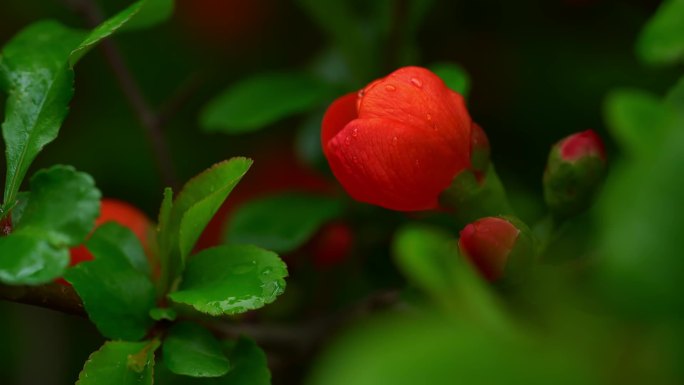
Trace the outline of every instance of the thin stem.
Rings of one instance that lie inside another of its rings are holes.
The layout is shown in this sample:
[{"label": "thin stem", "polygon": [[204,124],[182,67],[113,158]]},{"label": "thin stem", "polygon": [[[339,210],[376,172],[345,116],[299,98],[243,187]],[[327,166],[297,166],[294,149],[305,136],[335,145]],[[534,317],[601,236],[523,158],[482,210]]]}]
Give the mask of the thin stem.
[{"label": "thin stem", "polygon": [[[165,185],[174,187],[178,186],[176,175],[172,159],[162,128],[161,121],[148,102],[125,61],[117,45],[110,39],[106,39],[101,42],[100,46],[111,69],[117,79],[119,85],[129,104],[134,111],[143,129],[154,154],[157,165]],[[91,0],[63,0],[64,3],[75,11],[81,13],[90,27],[95,27],[104,21],[104,16],[96,4]]]},{"label": "thin stem", "polygon": [[51,283],[40,286],[13,286],[0,284],[0,298],[15,302],[41,307],[58,311],[63,313],[82,317],[86,317],[86,313],[81,300],[75,291],[71,286],[55,283]]}]

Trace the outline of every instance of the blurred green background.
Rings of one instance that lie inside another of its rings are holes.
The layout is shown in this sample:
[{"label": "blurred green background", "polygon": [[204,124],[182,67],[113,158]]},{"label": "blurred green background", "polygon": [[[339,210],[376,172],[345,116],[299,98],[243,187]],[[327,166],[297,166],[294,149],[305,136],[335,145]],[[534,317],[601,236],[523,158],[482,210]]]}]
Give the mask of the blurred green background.
[{"label": "blurred green background", "polygon": [[[354,18],[343,21],[368,35],[369,47],[359,46],[359,57],[371,64],[359,70],[339,64],[327,35],[297,2],[269,0],[178,0],[172,20],[150,30],[117,35],[115,39],[150,105],[165,112],[164,132],[168,140],[178,181],[184,181],[217,161],[238,155],[267,159],[274,148],[293,149],[294,138],[308,117],[290,117],[258,132],[232,136],[202,132],[198,123],[201,108],[223,89],[241,79],[263,72],[316,68],[344,81],[339,94],[350,91],[405,64],[427,65],[437,62],[458,62],[471,76],[469,107],[473,118],[483,126],[491,140],[493,159],[523,219],[536,220],[542,216],[541,177],[550,145],[569,133],[592,128],[608,139],[603,121],[603,102],[608,90],[628,85],[662,94],[677,80],[678,69],[647,68],[638,62],[634,52],[634,41],[660,1],[642,0],[428,1],[424,18],[411,37],[399,32],[409,22],[397,11],[395,24],[384,19],[382,8],[401,9],[402,0],[374,2],[351,1]],[[99,49],[84,58],[76,72],[76,93],[58,139],[40,154],[32,170],[58,163],[70,164],[93,175],[104,195],[133,203],[154,218],[164,185],[141,127]],[[85,320],[0,301],[0,384],[72,384],[86,357],[102,343],[95,329]],[[85,27],[83,19],[58,0],[3,0],[0,4],[0,45],[31,22],[52,17],[74,27]],[[109,16],[129,3],[122,0],[100,0],[100,4]],[[372,41],[371,35],[386,24],[389,32]],[[609,157],[617,152],[616,146],[607,139]],[[297,383],[295,379],[276,379],[275,383]],[[393,281],[397,273],[390,268],[388,281]],[[380,262],[376,272],[387,266]]]}]

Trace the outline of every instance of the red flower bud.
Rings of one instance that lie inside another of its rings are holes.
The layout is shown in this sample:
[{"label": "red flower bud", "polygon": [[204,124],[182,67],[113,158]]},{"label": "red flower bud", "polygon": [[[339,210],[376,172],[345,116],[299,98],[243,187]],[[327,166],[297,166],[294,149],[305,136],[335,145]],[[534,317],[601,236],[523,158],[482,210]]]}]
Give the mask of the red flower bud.
[{"label": "red flower bud", "polygon": [[561,158],[568,162],[573,162],[587,156],[595,156],[605,161],[606,157],[603,143],[599,136],[592,130],[587,130],[569,136],[558,143]]},{"label": "red flower bud", "polygon": [[486,217],[469,224],[460,232],[459,247],[461,254],[471,262],[487,281],[495,281],[503,277],[505,272],[522,267],[529,267],[529,261],[535,257],[534,244],[530,231],[524,224],[517,220],[499,217]]},{"label": "red flower bud", "polygon": [[605,168],[606,158],[604,146],[599,136],[593,130],[587,130],[564,138],[553,146],[550,153],[544,175],[544,194],[546,202],[556,218],[563,219],[575,215],[589,207],[595,190],[600,183]]},{"label": "red flower bud", "polygon": [[395,210],[406,211],[424,210],[438,208],[438,195],[450,185],[455,175],[470,166],[471,120],[461,95],[450,90],[441,79],[427,69],[416,67],[404,67],[381,79],[374,81],[357,94],[348,94],[338,99],[328,108],[322,123],[322,147],[333,173],[353,199]]}]

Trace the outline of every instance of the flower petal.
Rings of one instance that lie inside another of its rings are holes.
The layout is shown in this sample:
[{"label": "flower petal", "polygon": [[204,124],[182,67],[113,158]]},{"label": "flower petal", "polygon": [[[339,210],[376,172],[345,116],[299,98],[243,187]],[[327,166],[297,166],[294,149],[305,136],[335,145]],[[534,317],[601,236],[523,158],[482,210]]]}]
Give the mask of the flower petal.
[{"label": "flower petal", "polygon": [[337,99],[329,106],[324,115],[322,122],[322,128],[321,137],[323,150],[326,151],[326,143],[329,141],[343,129],[347,123],[357,118],[357,109],[356,105],[357,99],[357,93],[349,93]]},{"label": "flower petal", "polygon": [[455,174],[469,164],[468,160],[440,136],[426,135],[420,130],[392,119],[371,118],[354,120],[349,123],[330,140],[324,146],[332,171],[347,191],[354,199],[395,210],[404,211],[426,210],[438,208],[438,195],[450,185]]}]

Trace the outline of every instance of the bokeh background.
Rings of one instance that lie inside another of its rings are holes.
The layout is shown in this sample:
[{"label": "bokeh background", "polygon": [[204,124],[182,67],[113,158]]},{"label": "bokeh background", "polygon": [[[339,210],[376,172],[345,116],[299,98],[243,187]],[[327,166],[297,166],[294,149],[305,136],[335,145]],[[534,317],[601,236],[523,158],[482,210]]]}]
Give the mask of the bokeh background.
[{"label": "bokeh background", "polygon": [[[301,145],[303,128],[321,114],[320,110],[282,120],[260,131],[237,136],[203,132],[198,122],[201,110],[211,98],[239,80],[263,72],[312,69],[342,81],[339,96],[406,64],[426,65],[438,62],[456,62],[468,72],[471,82],[469,106],[472,115],[488,132],[497,168],[523,218],[534,221],[542,215],[541,177],[550,145],[569,133],[592,128],[604,136],[603,101],[608,91],[623,86],[638,87],[662,95],[677,77],[677,69],[654,69],[641,65],[634,54],[634,42],[641,28],[660,2],[648,0],[427,1],[423,20],[412,28],[401,12],[402,0],[375,2],[353,1],[354,17],[346,22],[374,37],[367,46],[358,47],[364,57],[357,66],[344,66],[328,35],[297,2],[281,0],[178,0],[173,18],[161,25],[141,32],[116,35],[115,40],[150,105],[164,113],[163,131],[169,144],[177,180],[184,181],[216,162],[239,154],[255,158],[255,174],[262,164],[277,164],[263,179],[294,175],[282,184],[294,188],[299,184],[320,186],[311,180],[317,178],[330,189],[338,189],[323,164]],[[76,72],[76,91],[69,114],[58,139],[41,153],[32,169],[59,163],[70,164],[93,175],[104,195],[128,201],[155,217],[164,184],[142,128],[99,49],[84,58]],[[0,301],[0,384],[72,384],[88,355],[103,343],[96,330],[86,320],[25,306]],[[65,0],[1,0],[0,5],[0,45],[31,22],[52,17],[75,27],[87,27],[82,17],[72,11]],[[375,261],[355,267],[371,269],[373,286],[391,285],[399,281],[390,261],[382,255]],[[311,362],[302,362],[290,377],[282,378],[274,371],[275,383],[297,383]],[[123,0],[99,0],[100,6],[109,16],[130,3]],[[260,188],[248,177],[234,192],[246,196]],[[387,5],[399,10],[388,15],[377,10]],[[608,139],[608,154],[617,150]],[[364,291],[350,283],[349,291]],[[311,173],[319,176],[293,177]]]}]

